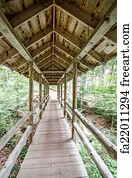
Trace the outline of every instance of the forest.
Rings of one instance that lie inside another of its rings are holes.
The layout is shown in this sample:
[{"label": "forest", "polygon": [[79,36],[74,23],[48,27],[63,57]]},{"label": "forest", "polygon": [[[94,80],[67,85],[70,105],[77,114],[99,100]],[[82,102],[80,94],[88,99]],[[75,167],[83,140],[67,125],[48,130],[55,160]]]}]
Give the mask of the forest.
[{"label": "forest", "polygon": [[[78,84],[77,91],[78,95],[77,106],[80,112],[88,119],[97,127],[116,145],[116,133],[117,121],[116,95],[117,77],[116,73],[117,69],[116,58],[111,60],[106,64],[97,67],[93,70],[89,71],[85,74],[78,76]],[[17,122],[18,122],[23,115],[24,112],[28,110],[28,102],[29,84],[29,80],[25,77],[14,71],[12,71],[6,67],[1,65],[0,68],[0,138]],[[116,178],[116,161],[110,158],[104,149],[102,152],[102,148],[100,144],[91,134],[87,133],[88,138],[101,157],[107,165],[113,175],[114,178]],[[79,138],[77,145],[84,162],[90,178],[101,178],[97,169],[86,150],[84,148]],[[25,128],[23,127],[8,143],[2,150],[0,153],[0,167],[2,167],[7,159],[12,149],[14,148]],[[22,151],[14,167],[10,176],[11,178],[15,178],[18,171],[21,163],[25,155],[27,150],[27,146],[25,146]],[[72,89],[72,81],[68,81],[68,98],[71,103]],[[39,89],[38,83],[34,81],[34,98],[38,95]],[[50,90],[56,90],[56,86],[50,86]]]}]

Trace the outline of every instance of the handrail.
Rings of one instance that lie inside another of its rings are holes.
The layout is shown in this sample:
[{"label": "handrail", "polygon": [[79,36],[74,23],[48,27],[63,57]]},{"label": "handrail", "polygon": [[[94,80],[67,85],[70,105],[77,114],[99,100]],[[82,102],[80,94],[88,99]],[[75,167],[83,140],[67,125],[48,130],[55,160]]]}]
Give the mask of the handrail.
[{"label": "handrail", "polygon": [[7,178],[9,175],[13,166],[21,151],[23,147],[26,143],[27,139],[31,133],[33,128],[37,123],[34,123],[34,121],[36,122],[39,115],[42,111],[44,107],[45,107],[47,103],[49,98],[49,94],[47,94],[44,98],[42,102],[38,101],[36,105],[33,107],[33,111],[26,112],[26,113],[21,120],[20,120],[5,134],[0,140],[0,151],[14,135],[19,129],[29,118],[33,113],[34,111],[40,104],[41,103],[43,104],[41,109],[38,110],[33,122],[33,127],[32,125],[28,125],[26,130],[20,139],[14,150],[10,154],[8,159],[3,167],[0,172],[0,178]]},{"label": "handrail", "polygon": [[65,101],[68,107],[72,110],[72,105],[66,101]]},{"label": "handrail", "polygon": [[101,177],[108,178],[113,178],[112,174],[111,173],[108,168],[100,157],[92,146],[83,132],[80,128],[77,123],[74,123],[74,127],[76,131],[81,139],[85,147],[90,153],[91,156],[99,170],[101,175],[103,176]]},{"label": "handrail", "polygon": [[33,124],[34,126],[37,122],[37,118],[38,118],[41,111],[41,109],[39,109],[36,115],[33,120]]},{"label": "handrail", "polygon": [[29,125],[24,133],[16,146],[12,152],[9,156],[9,157],[6,162],[2,169],[1,168],[0,174],[0,178],[8,178],[8,176],[9,176],[12,169],[22,149],[26,143],[27,139],[32,131],[32,127],[33,126]]},{"label": "handrail", "polygon": [[[108,153],[109,155],[110,156],[115,159],[117,159],[117,149],[115,145],[107,138],[106,138],[104,134],[99,130],[89,121],[76,109],[75,108],[74,112],[78,118],[86,127],[87,128],[89,129],[96,138],[104,147]],[[67,106],[72,110],[72,108],[71,104],[70,104],[66,101]]]},{"label": "handrail", "polygon": [[31,116],[32,112],[27,112],[22,119],[19,120],[21,121],[19,121],[5,134],[0,140],[0,151],[7,143],[14,135],[19,129],[27,120],[30,116]]},{"label": "handrail", "polygon": [[70,118],[71,120],[72,118],[72,116],[70,112],[66,109],[66,111],[68,115]]},{"label": "handrail", "polygon": [[76,109],[75,108],[74,112],[79,119],[92,133],[105,148],[106,150],[112,158],[117,159],[117,149],[115,145],[107,138],[105,137],[103,133],[99,130],[88,120]]}]

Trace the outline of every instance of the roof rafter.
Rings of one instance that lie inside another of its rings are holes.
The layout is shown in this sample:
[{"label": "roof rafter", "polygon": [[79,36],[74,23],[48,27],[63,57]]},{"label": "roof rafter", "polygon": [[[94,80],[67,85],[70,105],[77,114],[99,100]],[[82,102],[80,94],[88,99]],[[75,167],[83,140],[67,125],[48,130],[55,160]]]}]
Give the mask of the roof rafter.
[{"label": "roof rafter", "polygon": [[[0,8],[0,31],[5,37],[19,52],[23,57],[24,58],[29,62],[33,62],[33,61],[32,57],[23,44],[18,38],[15,34],[14,30],[11,26],[7,19],[1,10]],[[35,70],[39,73],[41,73],[41,71],[35,63],[33,63],[33,66]]]},{"label": "roof rafter", "polygon": [[[77,55],[76,53],[75,59],[77,62],[81,61],[81,60],[92,48],[103,36],[107,33],[116,22],[117,10],[116,2],[115,1],[111,7],[110,7],[105,16],[105,19],[104,16],[93,32],[89,37],[85,44],[84,44],[82,48],[78,53]],[[73,64],[71,64],[67,69],[67,73],[73,66]],[[64,76],[63,74],[62,79]]]},{"label": "roof rafter", "polygon": [[[23,11],[12,17],[9,21],[12,27],[13,28],[17,28],[23,23],[27,22],[36,16],[39,15],[40,12],[45,11],[52,7],[52,0],[47,0],[43,1],[41,0],[37,2]],[[0,37],[2,37],[2,34],[0,34]]]},{"label": "roof rafter", "polygon": [[[83,48],[82,47],[82,43],[83,45],[82,41],[75,37],[65,30],[64,29],[62,30],[58,25],[55,29],[55,32],[59,35],[61,36],[66,40],[75,46],[79,49]],[[88,54],[92,57],[98,62],[101,64],[105,59],[99,54],[95,51],[93,49],[91,52],[90,50]]]},{"label": "roof rafter", "polygon": [[[73,3],[71,3],[67,1],[56,0],[56,6],[67,13],[74,18],[75,18],[85,25],[85,26],[89,26],[94,29],[95,29],[99,22],[98,20],[92,17],[87,13],[83,11]],[[114,42],[115,44],[117,41],[116,36],[111,29],[110,31],[109,31],[105,34],[107,38],[108,38]]]},{"label": "roof rafter", "polygon": [[[51,33],[52,31],[51,27],[48,27],[44,29],[44,30],[37,33],[31,37],[26,39],[23,43],[27,49],[29,48],[36,43]],[[5,53],[0,56],[0,64],[2,64],[6,62],[10,59],[14,57],[20,53],[16,50],[17,49],[11,48],[10,50],[5,52]],[[36,55],[32,56],[32,57],[36,57],[34,56]]]}]

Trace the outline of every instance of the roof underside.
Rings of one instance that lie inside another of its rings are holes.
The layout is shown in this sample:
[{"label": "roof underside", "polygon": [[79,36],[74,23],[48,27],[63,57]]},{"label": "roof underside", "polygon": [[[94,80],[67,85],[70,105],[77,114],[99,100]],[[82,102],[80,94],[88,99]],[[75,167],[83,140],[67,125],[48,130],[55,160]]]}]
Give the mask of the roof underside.
[{"label": "roof underside", "polygon": [[117,51],[116,38],[117,23],[116,16],[116,0],[54,0],[45,0],[41,1],[33,0],[1,0],[0,9],[0,64],[3,64],[16,71],[28,77],[28,63],[33,61],[34,71],[34,79],[39,80],[39,73],[43,73],[43,77],[51,84],[55,84],[63,78],[64,73],[68,73],[68,80],[72,79],[72,62],[76,60],[78,63],[78,75],[92,69],[99,65],[104,64],[116,55]]}]

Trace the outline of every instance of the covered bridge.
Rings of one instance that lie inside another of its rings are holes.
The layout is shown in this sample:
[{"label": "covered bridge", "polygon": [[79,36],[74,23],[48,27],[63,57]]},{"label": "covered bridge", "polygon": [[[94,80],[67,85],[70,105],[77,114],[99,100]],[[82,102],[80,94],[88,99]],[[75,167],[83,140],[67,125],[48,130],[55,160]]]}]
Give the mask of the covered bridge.
[{"label": "covered bridge", "polygon": [[[84,143],[85,147],[89,150],[103,178],[108,178],[112,177],[111,173],[92,147],[84,134],[79,127],[76,121],[76,117],[81,120],[84,125],[90,130],[106,149],[111,156],[116,159],[116,146],[111,143],[107,138],[88,121],[82,115],[77,109],[77,92],[76,88],[77,84],[77,75],[79,75],[93,69],[99,65],[103,65],[115,56],[117,52],[116,38],[117,22],[117,4],[116,0],[0,0],[0,63],[20,73],[29,78],[29,112],[0,140],[0,149],[2,149],[13,135],[17,132],[24,122],[29,119],[29,124],[20,141],[9,157],[5,165],[0,172],[0,178],[8,177],[15,162],[21,150],[26,143],[27,139],[29,138],[31,145],[19,172],[18,178],[26,178],[30,177],[35,178],[45,177],[58,178],[88,177],[82,161],[75,144],[73,140],[76,131]],[[39,81],[39,102],[34,107],[33,98],[33,80]],[[67,103],[67,81],[73,79],[73,93],[72,104]],[[55,101],[49,100],[49,85],[57,85],[58,100]],[[72,129],[71,134],[66,121],[66,114],[68,114],[72,121]],[[40,109],[36,118],[33,117],[33,113],[37,106]],[[38,124],[35,135],[33,137],[33,129],[36,119]],[[62,84],[64,84],[64,98],[62,91]],[[67,107],[69,106],[72,112],[70,113]],[[63,114],[62,116],[61,107],[63,105]],[[44,88],[44,92],[42,92],[42,85]]]}]

